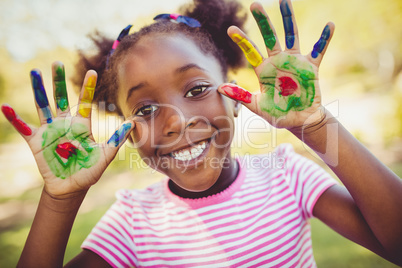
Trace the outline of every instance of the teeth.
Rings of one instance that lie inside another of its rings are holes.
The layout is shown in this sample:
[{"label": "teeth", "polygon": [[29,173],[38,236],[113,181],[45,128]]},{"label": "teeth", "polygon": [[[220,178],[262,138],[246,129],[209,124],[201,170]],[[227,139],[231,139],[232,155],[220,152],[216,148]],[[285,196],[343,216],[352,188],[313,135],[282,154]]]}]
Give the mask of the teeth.
[{"label": "teeth", "polygon": [[170,155],[174,158],[181,161],[188,161],[196,158],[201,155],[207,146],[207,142],[205,141],[203,141],[192,147],[188,148],[178,151],[172,152]]}]

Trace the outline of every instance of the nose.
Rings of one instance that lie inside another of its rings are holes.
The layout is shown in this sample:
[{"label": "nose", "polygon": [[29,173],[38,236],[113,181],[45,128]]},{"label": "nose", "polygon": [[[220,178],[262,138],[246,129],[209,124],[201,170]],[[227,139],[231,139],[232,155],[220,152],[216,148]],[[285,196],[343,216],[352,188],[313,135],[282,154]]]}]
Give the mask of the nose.
[{"label": "nose", "polygon": [[179,134],[178,135],[182,134],[185,129],[194,126],[196,123],[196,119],[197,118],[193,117],[189,119],[185,118],[184,114],[173,112],[174,113],[170,114],[165,122],[164,126],[162,131],[164,136],[171,136],[175,134]]}]

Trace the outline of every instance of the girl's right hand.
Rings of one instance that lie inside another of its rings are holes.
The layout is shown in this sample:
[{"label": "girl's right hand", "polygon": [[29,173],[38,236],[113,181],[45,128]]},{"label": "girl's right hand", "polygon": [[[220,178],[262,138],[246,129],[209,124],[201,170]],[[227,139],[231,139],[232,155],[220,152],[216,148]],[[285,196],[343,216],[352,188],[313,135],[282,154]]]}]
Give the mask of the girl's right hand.
[{"label": "girl's right hand", "polygon": [[66,88],[64,67],[62,63],[56,62],[52,65],[54,94],[57,111],[55,119],[52,114],[43,84],[40,70],[31,70],[31,77],[35,100],[41,126],[37,128],[29,126],[18,116],[10,106],[2,105],[1,109],[5,116],[27,142],[33,154],[45,184],[44,190],[55,199],[67,198],[87,190],[100,179],[101,175],[115,156],[119,148],[124,142],[135,125],[132,121],[125,121],[108,141],[102,144],[97,144],[93,137],[91,129],[91,119],[92,101],[96,84],[97,76],[96,72],[92,70],[88,71],[85,77],[80,96],[77,115],[71,117]]}]

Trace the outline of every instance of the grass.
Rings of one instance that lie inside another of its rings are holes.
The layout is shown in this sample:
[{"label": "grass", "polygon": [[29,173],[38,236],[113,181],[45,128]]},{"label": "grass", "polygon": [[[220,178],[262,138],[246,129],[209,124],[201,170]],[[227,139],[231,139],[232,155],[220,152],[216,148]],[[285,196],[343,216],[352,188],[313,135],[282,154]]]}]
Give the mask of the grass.
[{"label": "grass", "polygon": [[[311,220],[312,228],[313,251],[318,267],[332,267],[375,268],[395,268],[396,266],[365,249],[342,237],[316,219]],[[29,231],[31,219],[17,224],[11,228],[2,232],[0,242],[0,267],[15,267],[20,254]],[[81,251],[80,246],[86,236],[108,208],[108,205],[103,205],[85,213],[81,213],[78,217],[73,227],[72,234],[69,241],[65,257],[66,263]]]}]

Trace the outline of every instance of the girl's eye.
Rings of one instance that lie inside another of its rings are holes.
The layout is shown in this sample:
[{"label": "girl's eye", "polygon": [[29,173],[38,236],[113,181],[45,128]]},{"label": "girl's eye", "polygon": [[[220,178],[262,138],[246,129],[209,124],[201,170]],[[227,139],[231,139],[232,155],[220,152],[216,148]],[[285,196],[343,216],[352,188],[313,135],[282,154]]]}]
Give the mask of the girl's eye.
[{"label": "girl's eye", "polygon": [[157,110],[158,110],[158,106],[154,105],[146,105],[138,109],[135,113],[135,115],[140,116],[146,116],[150,115]]},{"label": "girl's eye", "polygon": [[201,86],[197,86],[189,90],[185,95],[185,97],[194,97],[204,92],[208,87],[209,86],[203,85],[199,85]]}]

